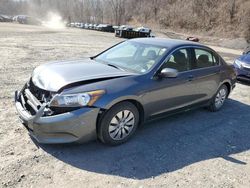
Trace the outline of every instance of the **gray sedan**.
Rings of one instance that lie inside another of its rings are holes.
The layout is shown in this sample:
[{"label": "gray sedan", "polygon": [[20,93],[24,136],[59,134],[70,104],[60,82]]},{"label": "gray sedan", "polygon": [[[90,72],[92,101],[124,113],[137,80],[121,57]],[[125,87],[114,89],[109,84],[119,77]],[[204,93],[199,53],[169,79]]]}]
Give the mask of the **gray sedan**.
[{"label": "gray sedan", "polygon": [[38,142],[47,144],[56,143],[84,142],[98,138],[103,143],[114,145],[126,142],[135,132],[138,126],[146,121],[163,115],[167,115],[199,107],[206,107],[212,112],[220,110],[229,94],[235,86],[236,75],[232,67],[226,64],[224,60],[213,50],[201,44],[188,41],[153,38],[141,38],[122,42],[91,58],[72,61],[53,62],[39,66],[34,71],[30,79],[21,90],[15,92],[15,103],[20,119],[29,132]]}]

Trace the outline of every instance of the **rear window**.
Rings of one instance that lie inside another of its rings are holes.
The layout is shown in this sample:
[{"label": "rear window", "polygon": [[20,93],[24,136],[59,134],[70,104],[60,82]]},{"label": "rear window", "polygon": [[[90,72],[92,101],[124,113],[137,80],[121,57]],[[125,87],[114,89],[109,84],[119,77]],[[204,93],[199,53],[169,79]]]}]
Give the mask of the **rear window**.
[{"label": "rear window", "polygon": [[213,54],[212,52],[202,49],[196,49],[194,50],[195,54],[196,66],[192,68],[203,68],[215,66],[219,64],[219,60],[218,56]]}]

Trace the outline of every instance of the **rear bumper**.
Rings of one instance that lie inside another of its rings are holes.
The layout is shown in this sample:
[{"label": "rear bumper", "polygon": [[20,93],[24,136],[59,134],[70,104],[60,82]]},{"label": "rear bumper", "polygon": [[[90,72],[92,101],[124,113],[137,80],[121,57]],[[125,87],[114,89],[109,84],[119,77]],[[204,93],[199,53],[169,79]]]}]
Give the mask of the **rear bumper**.
[{"label": "rear bumper", "polygon": [[15,105],[20,119],[22,123],[29,132],[32,137],[36,139],[39,143],[50,144],[64,143],[79,142],[85,142],[96,139],[96,123],[98,114],[100,109],[98,108],[83,108],[73,111],[51,116],[43,116],[43,113],[46,107],[46,104],[43,104],[36,113],[33,117],[23,106],[20,97],[19,92],[15,92]]}]

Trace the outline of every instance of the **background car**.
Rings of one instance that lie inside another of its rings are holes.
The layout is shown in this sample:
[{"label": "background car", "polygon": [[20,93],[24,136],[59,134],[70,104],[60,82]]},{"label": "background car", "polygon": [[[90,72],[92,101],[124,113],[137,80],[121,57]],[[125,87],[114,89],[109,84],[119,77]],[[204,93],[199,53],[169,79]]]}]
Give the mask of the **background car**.
[{"label": "background car", "polygon": [[41,25],[42,23],[42,21],[40,19],[33,17],[25,15],[18,15],[13,17],[13,21],[17,22],[21,24],[25,24],[36,25]]},{"label": "background car", "polygon": [[0,22],[12,22],[12,18],[11,17],[6,15],[0,14]]},{"label": "background car", "polygon": [[235,60],[233,65],[235,69],[237,74],[237,78],[238,80],[242,80],[245,81],[250,82],[250,51],[246,50],[243,54],[244,55],[242,55]]}]

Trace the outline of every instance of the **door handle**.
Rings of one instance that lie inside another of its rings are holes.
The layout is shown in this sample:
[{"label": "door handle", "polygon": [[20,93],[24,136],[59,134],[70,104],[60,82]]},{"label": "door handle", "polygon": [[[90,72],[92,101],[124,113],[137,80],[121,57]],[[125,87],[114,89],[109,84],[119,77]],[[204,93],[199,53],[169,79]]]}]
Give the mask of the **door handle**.
[{"label": "door handle", "polygon": [[188,77],[188,81],[192,81],[194,78],[194,76],[193,75],[189,75]]}]

